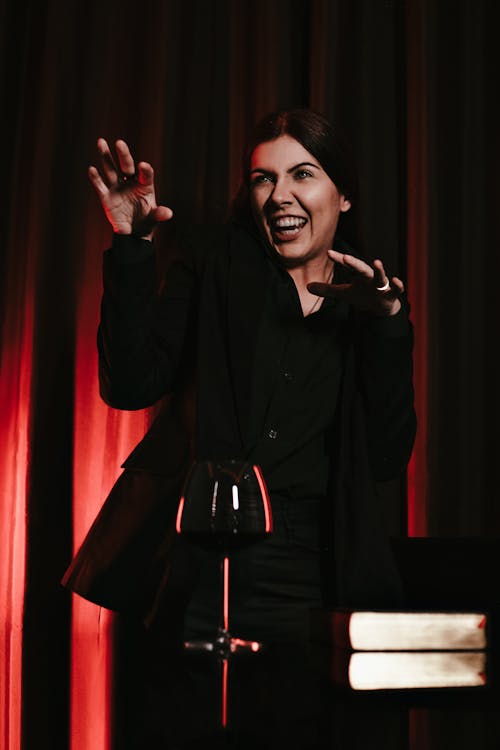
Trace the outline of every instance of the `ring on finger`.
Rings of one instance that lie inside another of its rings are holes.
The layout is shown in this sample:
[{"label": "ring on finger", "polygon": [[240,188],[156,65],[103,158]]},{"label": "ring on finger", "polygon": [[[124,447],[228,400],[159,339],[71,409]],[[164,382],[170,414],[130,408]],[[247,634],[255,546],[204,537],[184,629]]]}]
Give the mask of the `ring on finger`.
[{"label": "ring on finger", "polygon": [[390,283],[388,279],[385,284],[383,286],[379,287],[377,285],[376,289],[377,291],[384,292],[390,289]]}]

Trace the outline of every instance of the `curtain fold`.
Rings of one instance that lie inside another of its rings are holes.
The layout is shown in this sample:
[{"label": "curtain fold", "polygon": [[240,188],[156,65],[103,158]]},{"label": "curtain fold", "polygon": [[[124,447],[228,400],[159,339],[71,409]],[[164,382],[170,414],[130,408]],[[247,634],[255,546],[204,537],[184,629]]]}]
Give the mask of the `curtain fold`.
[{"label": "curtain fold", "polygon": [[[350,137],[360,172],[360,245],[370,257],[382,256],[392,271],[406,278],[416,332],[415,375],[419,429],[407,490],[400,483],[385,490],[396,530],[407,514],[411,534],[499,536],[500,518],[496,494],[497,423],[500,415],[496,362],[498,250],[498,118],[494,110],[499,67],[492,2],[459,0],[452,11],[430,1],[250,0],[166,0],[160,2],[48,0],[44,3],[4,1],[0,7],[0,91],[3,108],[3,181],[0,205],[0,500],[0,744],[7,750],[47,747],[78,750],[113,747],[113,616],[81,600],[71,601],[58,582],[119,472],[121,462],[149,425],[151,412],[121,413],[107,408],[98,396],[95,341],[101,285],[101,256],[111,237],[85,172],[96,159],[96,138],[127,139],[135,155],[155,165],[159,201],[171,206],[179,217],[198,221],[221,222],[240,179],[241,150],[252,125],[267,110],[306,105],[324,112]],[[159,232],[160,254],[168,255]]]},{"label": "curtain fold", "polygon": [[429,60],[426,26],[429,15],[429,4],[425,1],[418,4],[411,4],[407,12],[405,33],[406,43],[406,162],[406,229],[408,297],[411,303],[413,321],[416,333],[414,363],[415,401],[417,416],[417,434],[413,452],[408,469],[407,518],[409,536],[425,536],[427,531],[428,499],[428,383],[429,331],[428,280],[429,268],[429,175],[428,88],[427,84]]}]

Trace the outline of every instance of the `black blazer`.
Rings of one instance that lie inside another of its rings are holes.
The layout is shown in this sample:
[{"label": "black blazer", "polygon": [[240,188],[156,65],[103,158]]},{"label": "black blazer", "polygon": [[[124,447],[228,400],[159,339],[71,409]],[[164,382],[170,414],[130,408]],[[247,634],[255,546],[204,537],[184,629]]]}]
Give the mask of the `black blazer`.
[{"label": "black blazer", "polygon": [[[159,292],[152,243],[118,236],[104,260],[104,291],[98,340],[101,394],[107,404],[120,409],[141,409],[163,400],[160,413],[145,437],[123,464],[125,471],[117,481],[62,581],[75,592],[108,608],[150,616],[163,592],[168,589],[168,555],[182,482],[193,458],[239,457],[243,449],[240,420],[248,405],[254,349],[269,275],[269,252],[250,228],[232,222],[225,227],[195,229],[180,236],[181,251]],[[349,345],[341,388],[332,455],[332,482],[324,508],[323,545],[326,599],[337,604],[363,606],[391,606],[401,604],[403,593],[376,497],[374,481],[395,478],[405,469],[412,450],[415,432],[412,379],[412,332],[405,305],[399,314],[388,319],[352,313]]]}]

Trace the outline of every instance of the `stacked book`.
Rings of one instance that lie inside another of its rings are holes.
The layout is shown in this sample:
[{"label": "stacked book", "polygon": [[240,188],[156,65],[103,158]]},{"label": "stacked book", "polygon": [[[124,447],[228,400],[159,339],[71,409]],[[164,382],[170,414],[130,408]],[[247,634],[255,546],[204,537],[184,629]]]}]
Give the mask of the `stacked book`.
[{"label": "stacked book", "polygon": [[453,611],[350,610],[337,608],[328,610],[314,610],[311,614],[311,637],[314,645],[323,647],[323,663],[334,682],[358,691],[403,689],[466,688],[485,687],[487,680],[487,651],[490,645],[490,617],[486,612]]}]

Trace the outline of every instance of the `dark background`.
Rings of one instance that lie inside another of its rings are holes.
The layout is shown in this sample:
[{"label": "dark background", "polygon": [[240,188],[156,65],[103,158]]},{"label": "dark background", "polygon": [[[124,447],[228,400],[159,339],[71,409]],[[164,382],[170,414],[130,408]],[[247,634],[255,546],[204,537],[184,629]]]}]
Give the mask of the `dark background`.
[{"label": "dark background", "polygon": [[[0,223],[1,424],[1,567],[3,687],[2,738],[15,744],[22,733],[24,748],[65,747],[69,724],[70,632],[81,621],[57,583],[128,451],[146,427],[150,415],[113,415],[98,400],[95,378],[95,331],[100,290],[100,257],[110,233],[85,174],[94,159],[96,137],[125,138],[137,156],[155,165],[158,197],[181,217],[210,222],[222,221],[239,182],[240,156],[249,128],[265,111],[304,105],[324,112],[351,141],[360,173],[360,248],[369,256],[381,256],[391,270],[406,279],[416,336],[415,377],[419,432],[406,486],[385,488],[395,526],[421,537],[500,537],[497,468],[499,410],[498,365],[499,193],[498,44],[495,2],[464,0],[454,2],[363,0],[239,0],[142,0],[14,2],[0,3],[0,96],[3,139]],[[73,687],[73,706],[84,700]],[[14,698],[6,698],[15,683]]]}]

